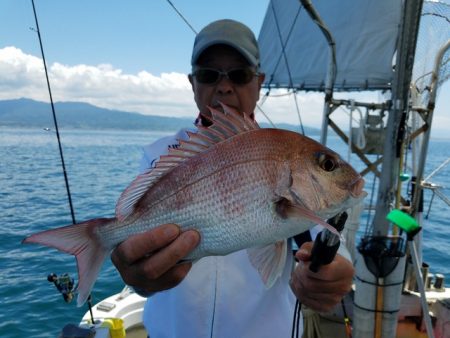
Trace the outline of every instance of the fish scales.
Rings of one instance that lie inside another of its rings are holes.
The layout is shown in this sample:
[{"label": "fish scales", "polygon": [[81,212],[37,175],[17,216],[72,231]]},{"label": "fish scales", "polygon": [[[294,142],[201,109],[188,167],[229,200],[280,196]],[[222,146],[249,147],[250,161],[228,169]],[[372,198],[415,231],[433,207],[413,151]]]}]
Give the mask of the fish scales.
[{"label": "fish scales", "polygon": [[195,229],[201,233],[202,242],[189,258],[197,259],[208,254],[224,254],[247,247],[251,243],[255,245],[264,244],[254,239],[263,239],[265,234],[270,231],[270,226],[276,217],[271,204],[274,198],[274,190],[280,166],[288,159],[286,154],[289,146],[288,138],[278,136],[285,133],[277,130],[262,129],[242,134],[218,144],[211,150],[189,159],[174,169],[154,185],[144,196],[131,222],[123,224],[115,224],[110,227],[99,228],[99,236],[108,242],[108,246],[113,247],[131,235],[148,230],[165,223],[178,223],[182,230]]}]

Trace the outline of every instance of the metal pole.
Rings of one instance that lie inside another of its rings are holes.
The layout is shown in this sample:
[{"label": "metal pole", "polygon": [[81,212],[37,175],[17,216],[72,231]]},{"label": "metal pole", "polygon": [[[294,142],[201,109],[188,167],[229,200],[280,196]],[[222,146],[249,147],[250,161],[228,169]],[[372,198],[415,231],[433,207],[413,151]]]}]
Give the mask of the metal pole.
[{"label": "metal pole", "polygon": [[382,338],[382,327],[383,313],[382,313],[384,305],[383,299],[384,297],[384,278],[377,278],[376,298],[375,317],[375,326],[374,337],[377,338]]},{"label": "metal pole", "polygon": [[395,190],[399,174],[399,162],[400,150],[404,137],[404,131],[408,107],[409,91],[419,24],[420,17],[423,0],[405,0],[403,7],[401,30],[399,34],[399,42],[397,46],[397,56],[395,70],[396,70],[392,88],[392,99],[393,105],[388,117],[385,142],[384,146],[382,170],[380,181],[375,215],[373,222],[374,235],[387,235],[389,231],[389,223],[385,217],[391,209],[395,196]]},{"label": "metal pole", "polygon": [[423,315],[424,320],[426,328],[428,338],[434,338],[434,334],[433,332],[431,319],[427,302],[426,298],[425,289],[423,278],[419,265],[419,261],[416,247],[413,239],[408,241],[410,246],[412,259],[413,259],[413,264],[416,276],[416,279],[421,296],[420,298],[422,307]]},{"label": "metal pole", "polygon": [[414,199],[412,204],[413,210],[413,214],[417,212],[419,207],[420,198],[419,189],[422,189],[422,180],[427,154],[429,142],[431,131],[431,127],[435,105],[436,98],[438,86],[438,76],[440,69],[442,59],[446,51],[450,49],[450,40],[448,40],[444,46],[440,49],[435,59],[435,64],[434,69],[432,74],[432,78],[430,92],[430,98],[428,104],[428,112],[426,116],[426,123],[428,127],[424,134],[422,143],[421,147],[421,151],[418,163],[418,168],[417,173],[415,173],[417,183],[414,188]]}]

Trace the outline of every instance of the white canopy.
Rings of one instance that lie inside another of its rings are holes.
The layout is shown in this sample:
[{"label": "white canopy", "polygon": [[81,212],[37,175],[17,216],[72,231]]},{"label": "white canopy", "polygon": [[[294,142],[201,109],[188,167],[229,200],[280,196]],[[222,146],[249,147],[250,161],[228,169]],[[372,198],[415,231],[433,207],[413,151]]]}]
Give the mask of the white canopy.
[{"label": "white canopy", "polygon": [[[362,90],[389,89],[393,78],[393,60],[400,23],[402,0],[314,0],[313,5],[330,31],[336,43],[337,73],[334,90]],[[293,87],[305,90],[323,91],[328,68],[330,51],[325,37],[298,0],[271,0],[269,4],[259,37],[262,70],[266,73],[266,80],[263,86],[280,88]]]}]

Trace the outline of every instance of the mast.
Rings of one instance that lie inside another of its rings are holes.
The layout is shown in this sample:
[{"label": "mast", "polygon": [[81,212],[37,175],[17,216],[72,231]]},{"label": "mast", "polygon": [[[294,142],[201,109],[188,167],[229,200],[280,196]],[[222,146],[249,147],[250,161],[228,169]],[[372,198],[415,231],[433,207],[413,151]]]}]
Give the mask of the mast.
[{"label": "mast", "polygon": [[421,11],[423,0],[406,0],[403,7],[401,30],[399,37],[395,67],[395,75],[392,87],[392,107],[388,119],[384,147],[382,169],[379,186],[378,197],[375,214],[373,222],[374,235],[386,235],[389,231],[389,223],[386,217],[390,210],[395,196],[395,191],[399,174],[399,163],[401,150],[407,118],[409,94],[416,45]]}]

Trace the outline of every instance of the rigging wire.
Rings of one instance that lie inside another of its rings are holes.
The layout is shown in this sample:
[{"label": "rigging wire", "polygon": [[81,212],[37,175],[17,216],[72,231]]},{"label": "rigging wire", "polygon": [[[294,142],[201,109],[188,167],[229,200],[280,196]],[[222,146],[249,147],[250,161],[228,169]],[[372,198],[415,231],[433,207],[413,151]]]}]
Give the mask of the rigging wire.
[{"label": "rigging wire", "polygon": [[450,161],[450,157],[449,157],[431,173],[422,181],[427,181],[433,176],[446,166]]},{"label": "rigging wire", "polygon": [[[275,72],[280,64],[283,55],[284,57],[285,55],[285,60],[287,68],[288,68],[288,66],[285,54],[285,46],[288,42],[294,29],[294,27],[300,14],[301,10],[304,6],[299,6],[298,10],[294,18],[293,22],[287,35],[286,38],[285,44],[283,46],[283,42],[280,35],[280,43],[282,47],[282,52],[278,57],[278,59],[273,71]],[[275,20],[278,26],[278,23],[274,7],[272,1],[271,2],[271,6],[273,15]],[[272,75],[268,84],[266,85],[268,86],[270,92],[270,87],[272,83],[273,79],[273,75]]]},{"label": "rigging wire", "polygon": [[305,132],[301,116],[300,111],[300,109],[297,98],[297,92],[295,89],[294,94],[294,100],[296,108],[296,110],[300,125],[302,135],[305,135]]},{"label": "rigging wire", "polygon": [[276,128],[276,126],[265,112],[264,112],[259,104],[256,105],[256,106],[259,110],[264,116],[266,118],[273,128]]},{"label": "rigging wire", "polygon": [[[376,185],[377,177],[374,173],[373,178],[371,190],[370,195],[369,210],[368,208],[367,220],[365,229],[364,236],[366,236],[370,235],[373,231],[373,223],[371,222],[372,210],[371,206],[375,205],[374,204],[375,190]],[[378,162],[380,155],[377,155],[376,162]]]},{"label": "rigging wire", "polygon": [[43,61],[46,79],[49,95],[51,106],[54,124],[58,143],[59,151],[63,172],[65,183],[68,199],[71,215],[73,225],[76,224],[75,214],[71,197],[70,188],[67,174],[65,164],[61,142],[54,104],[53,101],[52,95],[46,62],[44,52],[38,21],[37,15],[35,7],[34,0],[31,0],[36,25],[36,29],[32,29],[37,33],[39,41],[41,53]]},{"label": "rigging wire", "polygon": [[[276,15],[274,5],[271,0],[271,6],[276,26],[279,39],[282,49],[282,55],[284,59],[289,79],[289,85],[292,89],[294,87],[293,82],[292,74],[290,69],[289,64],[285,50],[287,41],[288,42],[289,38],[299,14],[302,7],[301,5],[299,9],[290,30],[285,42],[283,40],[279,23],[278,18]],[[298,103],[296,94],[294,91],[294,99],[296,107],[297,115],[299,119],[299,122],[302,135],[305,135],[305,133],[301,117]],[[279,62],[281,58],[280,55]]]},{"label": "rigging wire", "polygon": [[184,16],[182,14],[174,5],[170,0],[166,0],[169,4],[181,18],[188,26],[194,33],[195,35],[199,34],[197,32]]}]

